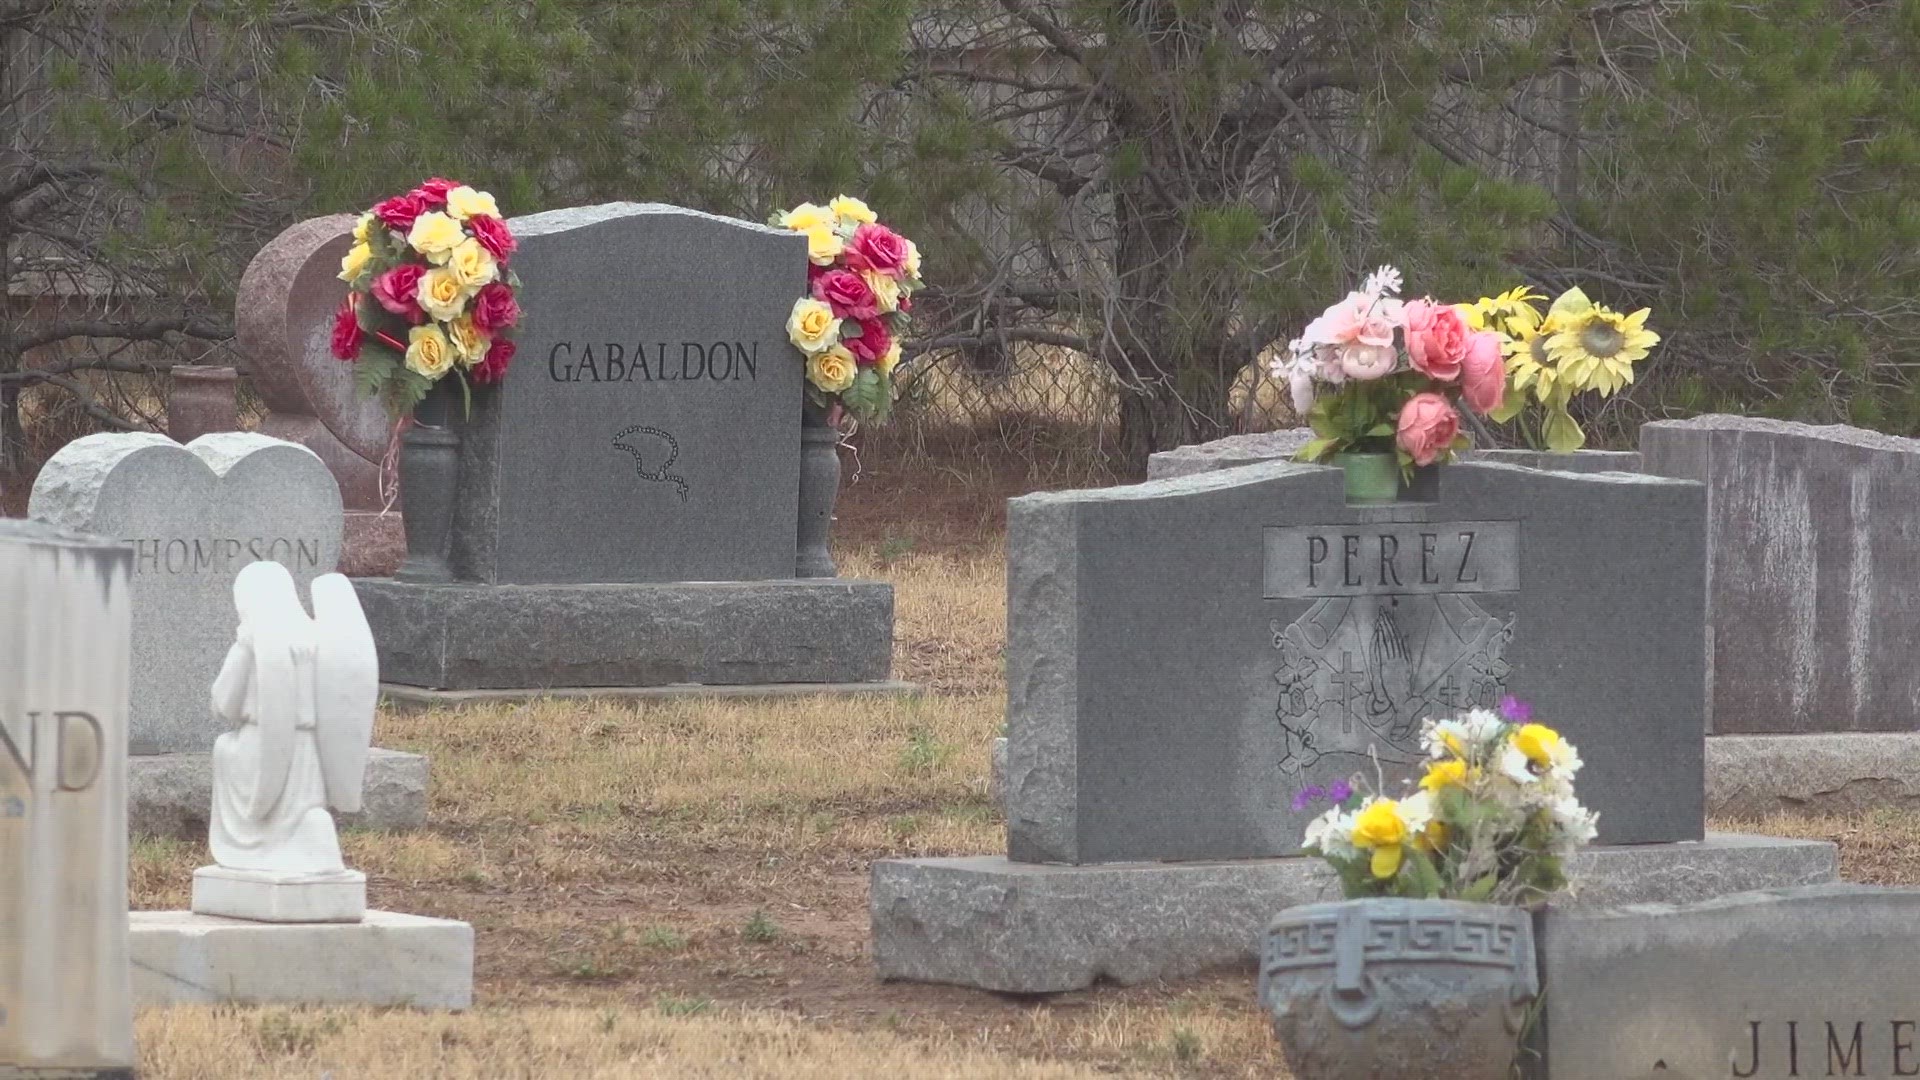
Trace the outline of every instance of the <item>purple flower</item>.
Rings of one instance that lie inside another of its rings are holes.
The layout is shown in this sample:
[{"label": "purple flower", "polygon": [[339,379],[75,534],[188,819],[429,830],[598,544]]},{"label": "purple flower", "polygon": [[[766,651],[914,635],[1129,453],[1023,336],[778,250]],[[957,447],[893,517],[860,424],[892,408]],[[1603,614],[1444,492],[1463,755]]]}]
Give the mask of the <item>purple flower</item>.
[{"label": "purple flower", "polygon": [[1329,801],[1336,806],[1343,804],[1353,796],[1353,790],[1349,782],[1343,779],[1334,781],[1327,790],[1326,795]]},{"label": "purple flower", "polygon": [[1327,791],[1318,785],[1311,785],[1296,793],[1291,802],[1291,807],[1294,812],[1303,812],[1315,802],[1326,796]]},{"label": "purple flower", "polygon": [[1504,719],[1512,723],[1524,724],[1531,720],[1533,710],[1531,704],[1513,695],[1506,695],[1499,703],[1499,715]]}]

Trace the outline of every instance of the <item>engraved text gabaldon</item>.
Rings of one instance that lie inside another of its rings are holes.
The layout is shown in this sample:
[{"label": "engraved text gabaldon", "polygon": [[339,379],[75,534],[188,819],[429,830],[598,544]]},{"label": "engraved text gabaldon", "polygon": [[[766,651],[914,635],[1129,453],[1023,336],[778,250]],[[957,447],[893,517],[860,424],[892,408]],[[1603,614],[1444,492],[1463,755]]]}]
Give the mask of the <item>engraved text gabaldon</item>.
[{"label": "engraved text gabaldon", "polygon": [[1520,586],[1518,523],[1510,521],[1396,523],[1289,527],[1265,529],[1264,598],[1295,599],[1348,596],[1517,592]]}]

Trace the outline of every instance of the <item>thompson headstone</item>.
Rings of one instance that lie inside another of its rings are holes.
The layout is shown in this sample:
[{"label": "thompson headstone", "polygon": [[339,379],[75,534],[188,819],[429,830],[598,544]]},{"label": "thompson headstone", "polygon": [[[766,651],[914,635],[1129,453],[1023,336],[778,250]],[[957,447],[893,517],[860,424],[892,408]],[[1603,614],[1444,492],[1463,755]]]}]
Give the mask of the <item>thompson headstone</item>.
[{"label": "thompson headstone", "polygon": [[135,1060],[130,993],[126,866],[126,726],[129,689],[130,551],[104,540],[74,536],[34,522],[0,521],[0,1077],[131,1077]]},{"label": "thompson headstone", "polygon": [[510,222],[520,246],[512,262],[523,283],[518,355],[500,393],[478,396],[462,433],[460,490],[452,553],[455,574],[465,581],[511,585],[791,579],[795,574],[803,368],[786,337],[784,320],[806,286],[805,239],[790,232],[665,205],[618,203],[535,214]]},{"label": "thompson headstone", "polygon": [[1853,428],[1731,416],[1705,416],[1687,420],[1648,423],[1640,439],[1648,472],[1702,481],[1708,490],[1709,665],[1712,729],[1715,734],[1914,731],[1920,717],[1920,594],[1911,587],[1920,577],[1920,441]]},{"label": "thompson headstone", "polygon": [[1296,853],[1310,813],[1290,810],[1290,797],[1304,786],[1373,771],[1376,752],[1393,788],[1419,761],[1419,722],[1517,695],[1580,747],[1582,800],[1599,812],[1603,844],[1695,840],[1703,836],[1705,503],[1700,484],[1620,473],[1576,474],[1479,463],[1448,468],[1438,503],[1348,507],[1338,469],[1277,463],[1103,490],[1037,494],[1011,501],[1009,520],[1009,746],[1006,783],[1010,857],[1017,862],[1081,863],[1252,858]]},{"label": "thompson headstone", "polygon": [[1836,884],[1739,894],[1688,906],[1651,905],[1610,910],[1549,909],[1536,925],[1545,1005],[1543,1059],[1534,1056],[1532,1075],[1553,1080],[1705,1078],[1772,1080],[1806,1077],[1920,1077],[1920,981],[1913,977],[1913,957],[1920,954],[1920,891]]},{"label": "thompson headstone", "polygon": [[289,567],[304,591],[315,577],[335,570],[341,546],[342,512],[337,485],[320,458],[304,447],[252,433],[230,432],[205,435],[184,447],[163,436],[141,433],[91,435],[66,445],[41,470],[30,498],[29,515],[60,527],[108,537],[131,547],[133,622],[132,679],[139,691],[132,700],[129,746],[134,755],[209,751],[222,728],[211,716],[207,695],[230,637],[232,581],[251,561],[272,560]]}]

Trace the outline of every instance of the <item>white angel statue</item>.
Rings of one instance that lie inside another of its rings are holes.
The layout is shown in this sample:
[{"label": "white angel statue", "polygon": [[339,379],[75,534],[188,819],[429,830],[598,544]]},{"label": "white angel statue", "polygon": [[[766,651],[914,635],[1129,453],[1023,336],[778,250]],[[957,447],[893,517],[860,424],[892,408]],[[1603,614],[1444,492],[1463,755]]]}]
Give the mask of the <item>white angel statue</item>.
[{"label": "white angel statue", "polygon": [[321,576],[312,582],[313,618],[307,617],[291,574],[279,563],[262,561],[243,568],[233,585],[240,626],[212,689],[213,710],[237,728],[218,737],[214,749],[210,848],[219,868],[279,875],[308,876],[346,873],[330,808],[349,813],[360,808],[378,690],[378,663],[371,631],[349,579],[337,573]]}]

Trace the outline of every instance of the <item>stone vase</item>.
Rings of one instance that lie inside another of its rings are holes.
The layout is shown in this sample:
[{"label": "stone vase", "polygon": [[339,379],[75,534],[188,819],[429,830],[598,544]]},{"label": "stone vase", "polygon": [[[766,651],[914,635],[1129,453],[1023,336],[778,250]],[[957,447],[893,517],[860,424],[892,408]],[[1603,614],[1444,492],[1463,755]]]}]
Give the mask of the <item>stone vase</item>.
[{"label": "stone vase", "polygon": [[1529,1007],[1540,991],[1530,915],[1525,909],[1461,901],[1366,899],[1293,907],[1276,916],[1264,937],[1259,978],[1259,1000],[1270,1013],[1290,1070],[1297,1080],[1509,1080]]},{"label": "stone vase", "polygon": [[414,583],[445,583],[453,580],[449,557],[453,517],[457,499],[459,434],[454,424],[457,389],[449,378],[436,382],[414,411],[414,423],[403,435],[399,458],[400,500],[406,540],[406,558],[393,577],[398,581]]},{"label": "stone vase", "polygon": [[183,445],[204,434],[238,430],[237,371],[234,367],[179,365],[170,368],[167,407],[167,435]]},{"label": "stone vase", "polygon": [[828,410],[809,401],[803,405],[799,497],[799,515],[796,576],[802,578],[829,578],[837,576],[837,569],[830,552],[829,545],[834,506],[837,498],[841,469],[838,453],[840,432],[829,423]]}]

